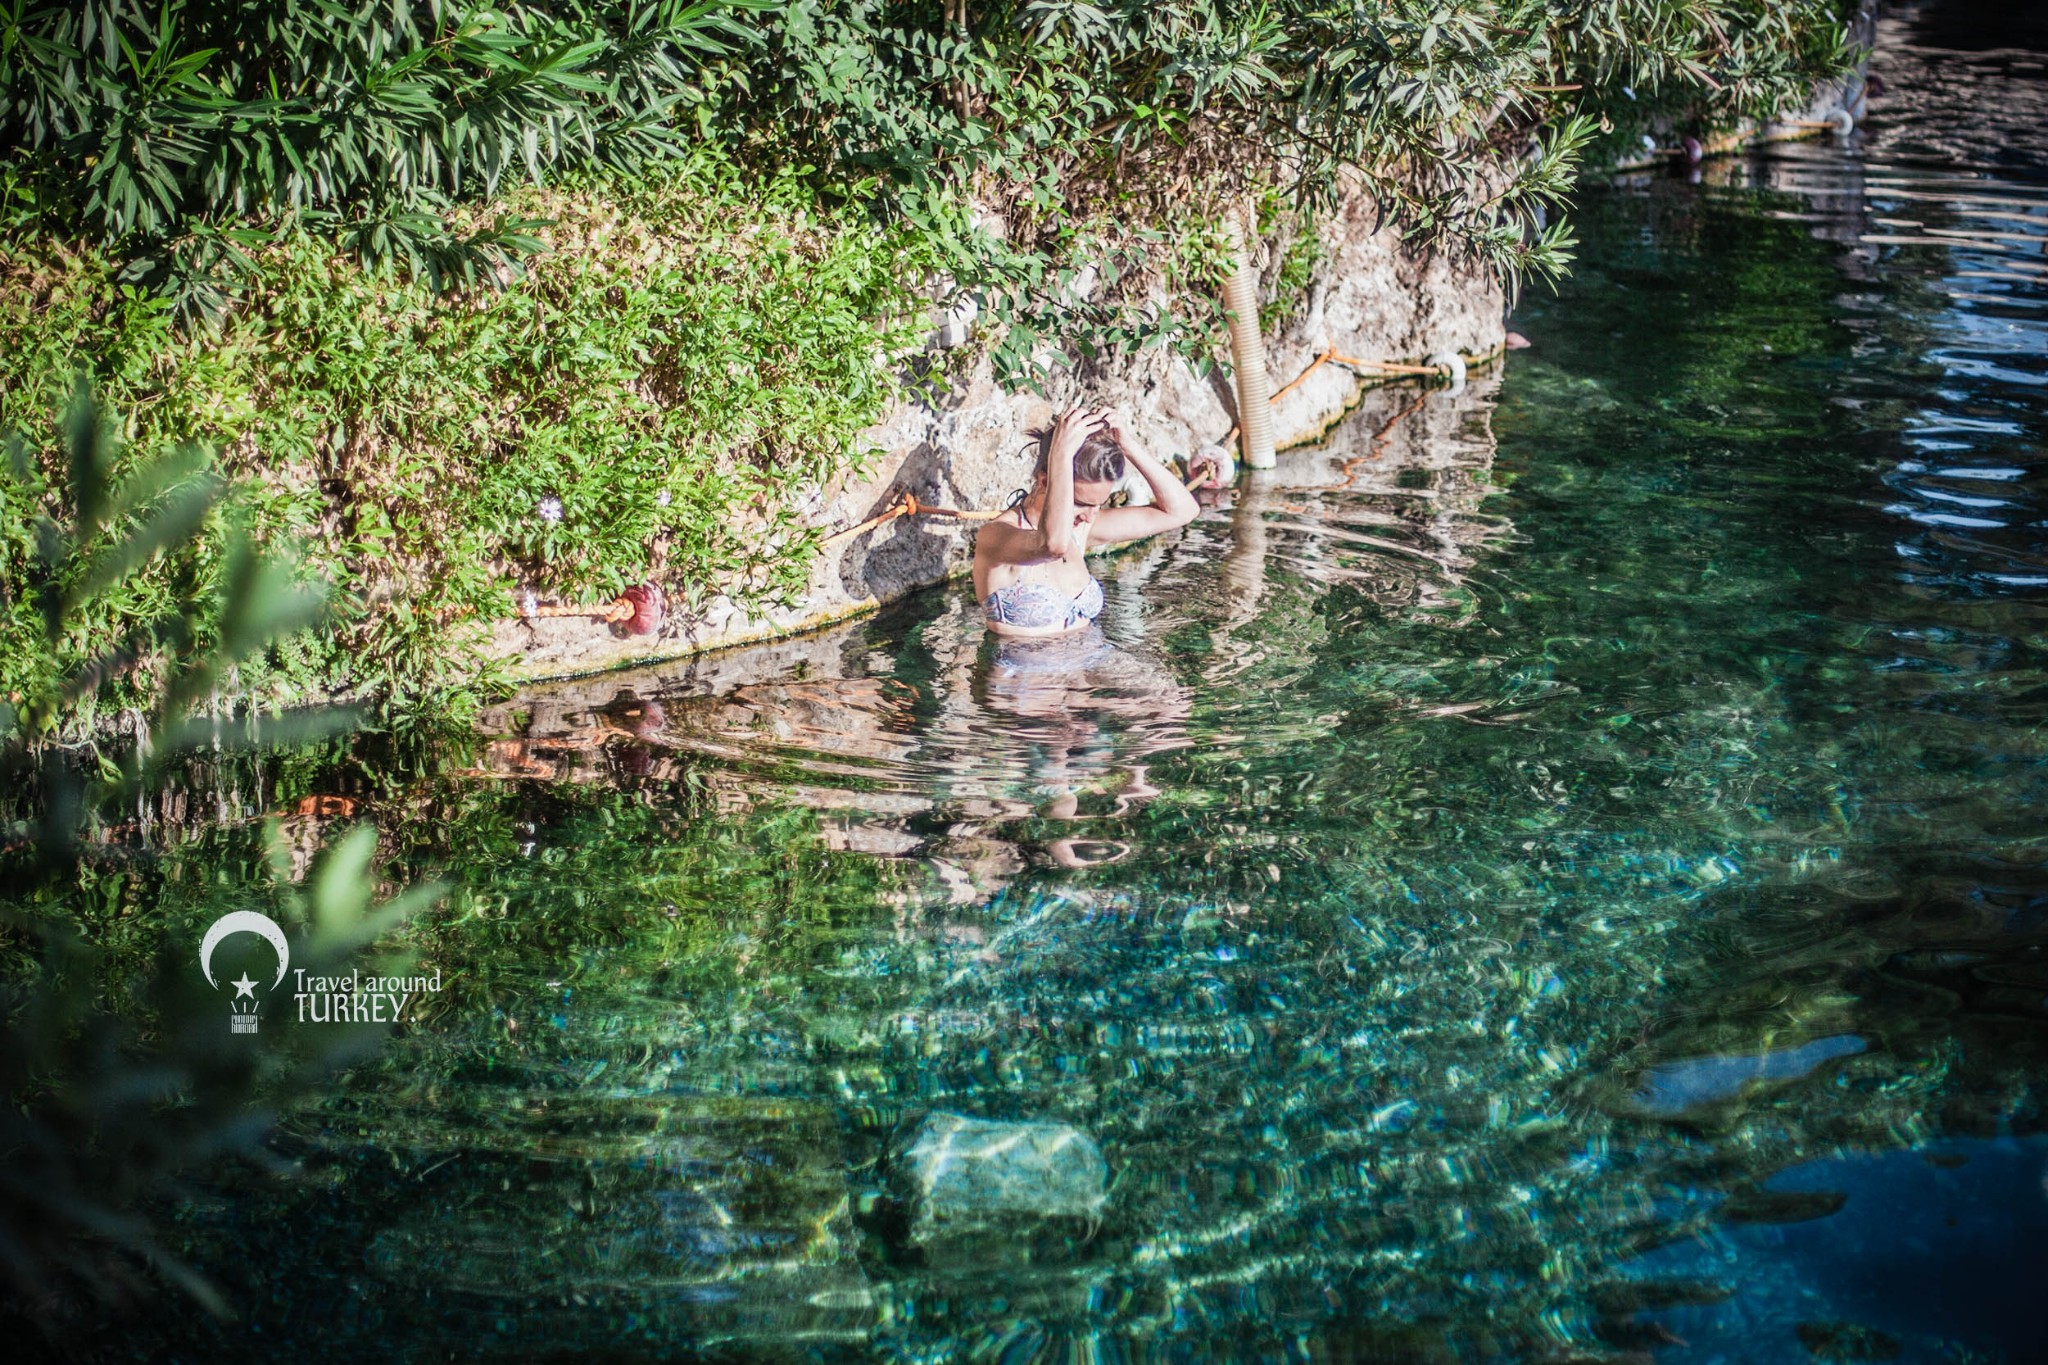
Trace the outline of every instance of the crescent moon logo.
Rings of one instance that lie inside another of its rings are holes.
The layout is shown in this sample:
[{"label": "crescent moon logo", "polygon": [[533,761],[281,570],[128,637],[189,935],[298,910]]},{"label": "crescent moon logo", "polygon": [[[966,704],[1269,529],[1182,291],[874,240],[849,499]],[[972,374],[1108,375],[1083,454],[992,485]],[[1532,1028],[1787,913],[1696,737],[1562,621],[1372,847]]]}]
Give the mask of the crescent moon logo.
[{"label": "crescent moon logo", "polygon": [[289,948],[284,934],[277,924],[268,917],[258,912],[244,910],[229,913],[214,922],[205,933],[200,949],[200,962],[208,983],[218,989],[211,967],[211,957],[221,941],[233,933],[253,932],[267,940],[275,950],[278,964],[273,989],[283,981],[289,961]]}]

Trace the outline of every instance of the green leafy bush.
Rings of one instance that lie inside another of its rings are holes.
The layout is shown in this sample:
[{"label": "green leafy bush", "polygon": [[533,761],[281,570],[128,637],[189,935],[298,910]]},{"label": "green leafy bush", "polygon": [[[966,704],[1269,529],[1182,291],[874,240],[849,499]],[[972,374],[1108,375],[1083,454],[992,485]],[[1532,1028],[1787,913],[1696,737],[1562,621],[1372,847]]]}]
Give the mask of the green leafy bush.
[{"label": "green leafy bush", "polygon": [[[1128,243],[1130,226],[1165,228],[1160,241],[1183,237],[1243,189],[1278,186],[1306,206],[1327,205],[1346,175],[1357,175],[1388,215],[1416,237],[1469,252],[1511,277],[1555,275],[1570,258],[1567,228],[1542,222],[1569,188],[1579,155],[1615,106],[1646,102],[1701,126],[1803,99],[1815,78],[1836,71],[1844,57],[1843,0],[1802,0],[1774,6],[1727,0],[1677,7],[1650,0],[1565,5],[1538,0],[1392,0],[1372,6],[1300,0],[1234,7],[1209,0],[1010,0],[979,6],[863,0],[796,0],[757,19],[762,46],[708,63],[708,75],[761,156],[799,157],[824,169],[827,183],[855,185],[956,246],[955,278],[989,295],[993,316],[1036,337],[1126,321],[1061,306],[1060,269],[1092,260],[1090,223],[1114,224],[1108,239]],[[948,232],[949,204],[963,191],[1000,210],[1011,229],[1002,243]],[[1141,344],[1182,338],[1171,324],[1136,338]]]},{"label": "green leafy bush", "polygon": [[[1458,243],[1512,274],[1554,274],[1568,257],[1562,228],[1531,229],[1535,209],[1556,201],[1603,105],[1650,100],[1697,123],[1770,112],[1841,62],[1843,0],[1714,0],[1676,8],[1655,0],[1390,0],[1375,7],[1302,0],[1233,7],[1213,0],[1008,0],[977,6],[945,0],[573,0],[547,4],[405,6],[170,0],[151,13],[101,0],[78,5],[22,2],[0,17],[0,140],[40,217],[87,227],[210,307],[216,266],[247,266],[246,246],[287,215],[332,228],[361,257],[466,280],[528,245],[529,220],[505,214],[451,231],[441,211],[453,203],[593,166],[635,171],[716,141],[771,169],[802,165],[826,194],[880,202],[953,247],[956,278],[1027,330],[1069,318],[1029,258],[1082,259],[1090,238],[1069,220],[1101,218],[1112,200],[1141,204],[1147,224],[1213,208],[1216,195],[1277,183],[1312,202],[1326,201],[1346,168],[1362,172],[1383,204],[1417,232]],[[1020,227],[1007,240],[960,230],[962,191],[993,201]],[[1540,155],[1523,157],[1532,132],[1549,127]],[[1138,329],[1141,344],[1177,335],[1170,327]]]},{"label": "green leafy bush", "polygon": [[[367,271],[318,234],[297,230],[252,253],[245,302],[212,334],[176,327],[168,300],[119,283],[116,255],[38,242],[0,254],[0,426],[23,430],[45,455],[27,481],[2,492],[10,528],[31,508],[57,505],[57,421],[74,365],[89,365],[143,461],[186,441],[207,442],[240,487],[189,562],[161,559],[50,651],[39,644],[31,606],[17,594],[0,629],[0,688],[19,691],[73,664],[131,621],[151,619],[158,597],[217,558],[220,537],[238,523],[265,539],[306,538],[303,573],[338,589],[331,627],[243,664],[238,690],[287,698],[330,689],[407,699],[464,688],[478,679],[475,646],[492,620],[514,616],[516,589],[594,601],[651,576],[686,600],[724,591],[761,602],[801,587],[813,538],[797,522],[797,497],[860,463],[860,432],[883,413],[895,384],[885,360],[922,325],[906,286],[927,260],[917,239],[845,211],[821,212],[793,177],[752,185],[709,154],[643,173],[514,195],[516,211],[548,218],[546,248],[501,290],[442,294],[428,281]],[[0,575],[18,584],[33,547],[13,529]]]}]

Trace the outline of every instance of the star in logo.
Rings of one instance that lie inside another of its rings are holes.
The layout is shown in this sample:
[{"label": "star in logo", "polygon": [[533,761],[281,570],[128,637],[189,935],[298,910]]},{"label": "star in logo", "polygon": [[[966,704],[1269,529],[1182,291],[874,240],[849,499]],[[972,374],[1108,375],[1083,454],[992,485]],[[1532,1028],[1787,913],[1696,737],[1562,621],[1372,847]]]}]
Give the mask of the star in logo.
[{"label": "star in logo", "polygon": [[253,988],[256,983],[248,977],[246,971],[240,979],[229,983],[235,986],[237,999],[247,996],[253,1000]]}]

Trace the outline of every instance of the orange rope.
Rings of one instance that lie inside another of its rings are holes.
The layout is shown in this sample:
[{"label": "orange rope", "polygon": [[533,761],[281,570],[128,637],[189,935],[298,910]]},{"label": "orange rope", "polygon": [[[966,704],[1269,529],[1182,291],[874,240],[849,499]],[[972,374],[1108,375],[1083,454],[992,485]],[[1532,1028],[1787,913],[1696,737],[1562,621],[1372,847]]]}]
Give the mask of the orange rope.
[{"label": "orange rope", "polygon": [[1380,458],[1385,452],[1385,448],[1393,430],[1403,419],[1420,408],[1427,400],[1429,394],[1425,391],[1408,404],[1394,413],[1375,433],[1367,453],[1347,459],[1342,467],[1345,476],[1341,483],[1331,486],[1337,488],[1347,488],[1355,483],[1359,464]]},{"label": "orange rope", "polygon": [[1446,372],[1445,367],[1432,365],[1413,365],[1390,362],[1367,361],[1341,355],[1333,355],[1329,358],[1337,363],[1359,369],[1372,369],[1388,373],[1423,376],[1443,376]]},{"label": "orange rope", "polygon": [[962,510],[931,506],[920,503],[912,494],[906,493],[903,498],[906,505],[905,515],[924,515],[974,521],[994,520],[1008,511],[1008,507],[990,510]]},{"label": "orange rope", "polygon": [[900,502],[883,513],[857,524],[825,537],[821,542],[822,546],[829,547],[845,540],[852,538],[905,514],[905,508]]},{"label": "orange rope", "polygon": [[1331,346],[1318,356],[1293,380],[1272,394],[1272,400],[1275,404],[1285,395],[1299,385],[1320,366],[1337,357],[1335,347]]},{"label": "orange rope", "polygon": [[1379,427],[1370,440],[1370,448],[1366,453],[1347,458],[1339,467],[1344,476],[1338,483],[1300,486],[1292,486],[1282,491],[1330,491],[1348,488],[1354,486],[1360,465],[1381,457],[1393,430],[1401,421],[1422,407],[1430,396],[1426,391],[1417,395],[1414,400],[1398,410]]},{"label": "orange rope", "polygon": [[824,538],[820,544],[828,547],[852,538],[900,517],[921,516],[945,517],[971,521],[991,520],[1004,514],[1009,509],[979,510],[962,510],[923,504],[910,492],[901,493],[899,500],[881,513],[855,525],[843,529]]},{"label": "orange rope", "polygon": [[[1273,394],[1271,401],[1275,402],[1300,384],[1321,365],[1333,362],[1355,369],[1374,370],[1390,374],[1440,377],[1446,373],[1445,367],[1429,365],[1411,365],[1393,362],[1368,361],[1339,354],[1333,344],[1319,355],[1294,379]],[[1227,444],[1236,436],[1240,428],[1238,423],[1233,423],[1219,443]]]},{"label": "orange rope", "polygon": [[635,611],[635,605],[623,596],[601,606],[571,605],[533,606],[523,614],[533,618],[591,617],[609,623],[617,623],[631,618]]},{"label": "orange rope", "polygon": [[1396,426],[1405,418],[1421,408],[1428,399],[1427,392],[1416,396],[1414,400],[1391,416],[1376,431],[1372,439],[1373,447],[1383,447]]}]

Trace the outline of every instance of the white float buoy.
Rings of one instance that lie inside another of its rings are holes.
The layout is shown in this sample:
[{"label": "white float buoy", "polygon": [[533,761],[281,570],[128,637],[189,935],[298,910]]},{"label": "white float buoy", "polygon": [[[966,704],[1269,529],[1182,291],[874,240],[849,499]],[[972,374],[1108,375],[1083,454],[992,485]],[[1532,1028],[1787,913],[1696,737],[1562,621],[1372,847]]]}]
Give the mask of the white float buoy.
[{"label": "white float buoy", "polygon": [[1210,482],[1215,487],[1229,487],[1236,483],[1238,474],[1237,463],[1227,446],[1219,443],[1211,443],[1203,447],[1190,458],[1187,473],[1191,480],[1204,465],[1213,466],[1215,473]]},{"label": "white float buoy", "polygon": [[1465,388],[1467,379],[1467,366],[1464,357],[1455,350],[1446,349],[1435,352],[1427,358],[1426,363],[1443,369],[1449,377],[1449,390],[1454,393],[1460,392]]}]

